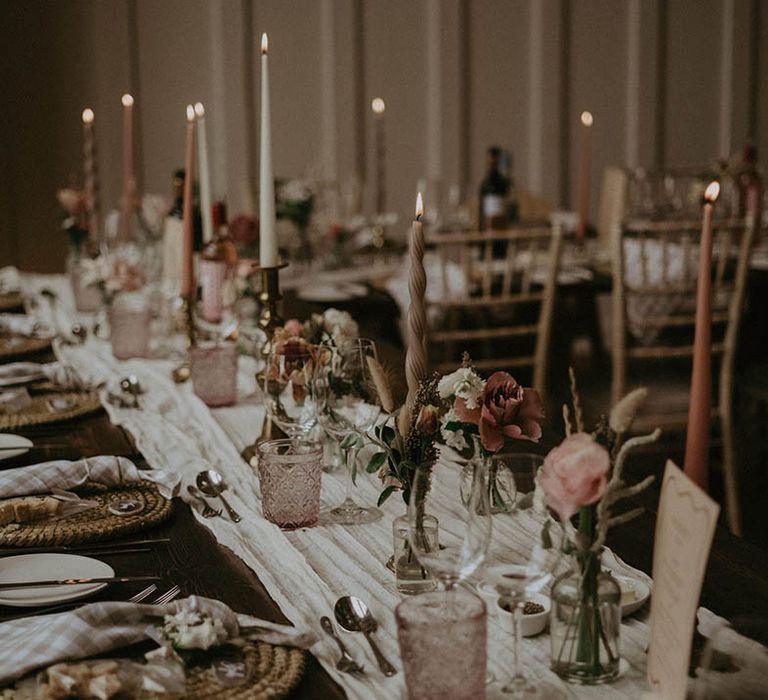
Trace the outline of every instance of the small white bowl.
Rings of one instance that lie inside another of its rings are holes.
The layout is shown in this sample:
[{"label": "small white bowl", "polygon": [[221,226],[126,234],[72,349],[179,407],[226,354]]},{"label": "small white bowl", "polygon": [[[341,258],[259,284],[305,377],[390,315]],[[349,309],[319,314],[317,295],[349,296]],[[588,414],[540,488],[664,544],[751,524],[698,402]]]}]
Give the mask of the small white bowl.
[{"label": "small white bowl", "polygon": [[[539,634],[547,629],[551,606],[550,598],[544,595],[538,594],[531,594],[526,596],[526,601],[537,603],[544,607],[543,612],[532,614],[523,614],[521,622],[522,634],[523,637],[531,637]],[[501,599],[498,597],[495,606],[495,611],[499,618],[505,631],[514,634],[514,614],[501,606]]]}]

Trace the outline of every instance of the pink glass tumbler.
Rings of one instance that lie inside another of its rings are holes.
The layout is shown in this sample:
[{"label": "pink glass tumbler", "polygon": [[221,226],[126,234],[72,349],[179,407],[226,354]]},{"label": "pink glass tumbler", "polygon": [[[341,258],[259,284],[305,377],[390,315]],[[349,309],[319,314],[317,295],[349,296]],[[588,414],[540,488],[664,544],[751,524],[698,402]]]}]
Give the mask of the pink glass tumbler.
[{"label": "pink glass tumbler", "polygon": [[151,316],[148,308],[137,309],[116,305],[109,309],[108,315],[110,328],[110,337],[113,355],[116,359],[123,360],[138,357],[147,357],[149,353]]},{"label": "pink glass tumbler", "polygon": [[323,448],[321,444],[307,441],[288,439],[280,439],[264,442],[258,445],[258,466],[264,518],[283,528],[313,527],[319,521]]},{"label": "pink glass tumbler", "polygon": [[239,350],[235,343],[225,342],[223,343],[204,343],[193,346],[189,351],[190,369],[194,393],[209,407],[218,407],[232,405],[237,401],[237,382]]},{"label": "pink glass tumbler", "polygon": [[483,700],[486,695],[485,685],[487,658],[486,611],[484,602],[472,593],[460,589],[425,593],[404,599],[395,610],[401,656],[409,700]]}]

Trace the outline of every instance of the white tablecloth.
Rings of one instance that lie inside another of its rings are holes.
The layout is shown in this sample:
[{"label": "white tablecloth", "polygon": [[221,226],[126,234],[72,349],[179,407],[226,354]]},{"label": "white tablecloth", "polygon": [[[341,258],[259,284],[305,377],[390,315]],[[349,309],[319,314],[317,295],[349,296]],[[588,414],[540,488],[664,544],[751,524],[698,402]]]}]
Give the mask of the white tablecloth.
[{"label": "white tablecloth", "polygon": [[[240,458],[240,450],[259,436],[265,414],[257,398],[252,361],[242,357],[239,385],[241,399],[235,407],[210,410],[194,395],[190,384],[175,385],[169,375],[175,363],[168,360],[114,360],[109,343],[90,337],[83,346],[56,346],[57,355],[89,380],[114,382],[133,372],[147,389],[141,410],[123,409],[104,403],[111,420],[127,429],[151,466],[179,471],[188,484],[201,469],[216,468],[231,486],[231,503],[244,517],[237,526],[225,518],[203,519],[197,514],[200,523],[211,530],[220,544],[231,549],[253,570],[286,616],[298,627],[313,629],[322,639],[311,649],[323,666],[352,698],[401,698],[404,692],[403,673],[389,679],[380,674],[363,636],[343,633],[354,656],[365,663],[367,674],[361,678],[339,673],[335,668],[338,651],[334,642],[323,633],[318,620],[323,615],[332,616],[334,601],[343,594],[355,594],[367,602],[381,624],[376,636],[384,653],[400,667],[393,609],[400,599],[394,585],[394,575],[384,565],[392,553],[392,520],[406,510],[401,498],[393,497],[384,505],[385,517],[379,522],[361,526],[326,526],[286,533],[262,518],[258,481],[251,467]],[[629,665],[622,677],[610,685],[593,688],[565,685],[549,669],[549,635],[523,640],[522,663],[540,681],[542,697],[621,699],[640,697],[645,689],[645,653],[649,636],[647,609],[622,623],[621,652]],[[64,330],[80,319],[74,311],[68,284],[63,276],[24,275],[24,288],[39,301],[34,314]],[[461,506],[458,497],[459,466],[444,458],[436,469],[434,489],[455,498],[440,499],[454,504],[450,510],[438,513],[441,539],[450,538]],[[510,662],[511,639],[492,618],[489,637],[489,667],[496,677],[505,680]],[[339,502],[344,496],[344,479],[340,473],[323,477],[322,500],[325,505]],[[526,528],[494,534],[495,546],[511,546],[522,537],[534,536],[538,525],[531,516]],[[375,477],[364,475],[357,481],[360,500],[375,503],[380,485]],[[56,291],[58,299],[52,303],[37,293],[43,286]],[[489,690],[489,697],[501,696],[496,685]]]}]

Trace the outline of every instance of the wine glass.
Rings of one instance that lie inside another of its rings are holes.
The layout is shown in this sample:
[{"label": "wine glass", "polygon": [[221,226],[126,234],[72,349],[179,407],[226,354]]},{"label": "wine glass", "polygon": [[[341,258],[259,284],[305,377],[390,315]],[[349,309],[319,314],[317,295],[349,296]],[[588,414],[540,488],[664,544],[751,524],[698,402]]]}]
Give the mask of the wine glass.
[{"label": "wine glass", "polygon": [[371,363],[377,359],[376,343],[367,339],[348,339],[335,344],[321,346],[312,385],[317,407],[317,417],[321,425],[330,436],[340,441],[340,446],[344,452],[347,471],[347,489],[344,501],[330,510],[328,521],[340,524],[361,524],[375,521],[383,516],[383,512],[377,508],[360,506],[353,497],[357,476],[357,456],[364,443],[366,434],[385,418],[380,393]]},{"label": "wine glass", "polygon": [[555,570],[561,558],[564,538],[563,524],[548,515],[542,518],[531,510],[518,507],[511,510],[494,515],[494,538],[489,549],[484,581],[479,586],[486,590],[490,585],[499,595],[498,603],[514,614],[512,678],[502,687],[503,692],[518,698],[526,698],[536,695],[536,687],[526,676],[519,664],[519,649],[523,609],[526,597],[544,591],[552,582]]},{"label": "wine glass", "polygon": [[[492,522],[489,500],[489,460],[482,459],[475,462],[464,508],[454,489],[448,487],[438,473],[433,481],[433,472],[442,467],[420,468],[414,474],[408,511],[408,543],[421,565],[433,575],[444,590],[451,590],[474,573],[483,564],[490,541]],[[425,535],[424,520],[427,510],[444,524],[441,530],[440,546],[435,546],[434,539]]]},{"label": "wine glass", "polygon": [[311,381],[319,349],[298,337],[274,342],[263,375],[263,387],[267,400],[267,408],[271,420],[291,438],[296,440],[307,436],[317,422],[315,400],[311,392]]}]

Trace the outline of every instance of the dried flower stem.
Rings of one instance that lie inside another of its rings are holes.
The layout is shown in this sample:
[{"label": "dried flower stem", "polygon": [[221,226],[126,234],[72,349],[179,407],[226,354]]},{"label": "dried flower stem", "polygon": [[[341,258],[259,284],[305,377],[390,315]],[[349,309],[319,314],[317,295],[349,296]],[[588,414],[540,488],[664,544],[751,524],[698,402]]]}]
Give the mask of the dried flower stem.
[{"label": "dried flower stem", "polygon": [[576,428],[578,432],[584,432],[585,430],[580,396],[578,391],[575,373],[572,367],[569,367],[570,386],[572,398],[575,417]]},{"label": "dried flower stem", "polygon": [[570,414],[570,410],[567,404],[563,404],[562,411],[565,429],[566,437],[570,436],[573,432],[573,427],[571,423]]}]

